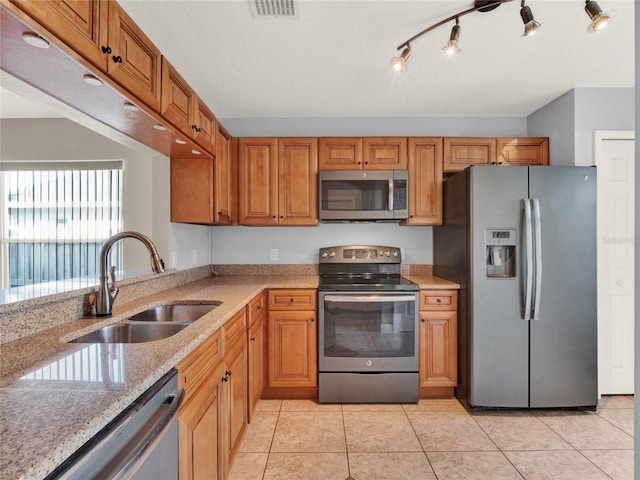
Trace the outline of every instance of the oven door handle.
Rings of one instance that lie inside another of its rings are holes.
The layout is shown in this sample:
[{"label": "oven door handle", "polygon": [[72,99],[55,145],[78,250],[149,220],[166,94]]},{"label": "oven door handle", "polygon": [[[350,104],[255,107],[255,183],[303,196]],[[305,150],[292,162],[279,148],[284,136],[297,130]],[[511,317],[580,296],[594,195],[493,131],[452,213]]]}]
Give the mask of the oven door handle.
[{"label": "oven door handle", "polygon": [[324,300],[327,302],[359,303],[378,302],[412,302],[416,300],[416,294],[402,295],[335,295],[325,295]]}]

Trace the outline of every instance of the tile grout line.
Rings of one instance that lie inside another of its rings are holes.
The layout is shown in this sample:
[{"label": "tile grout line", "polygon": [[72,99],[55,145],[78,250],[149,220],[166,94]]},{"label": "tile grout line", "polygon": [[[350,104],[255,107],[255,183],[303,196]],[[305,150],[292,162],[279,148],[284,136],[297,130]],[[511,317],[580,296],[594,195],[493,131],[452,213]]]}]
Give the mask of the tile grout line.
[{"label": "tile grout line", "polygon": [[416,437],[424,455],[436,480],[439,480],[439,478],[428,455],[423,446],[412,422],[409,416],[404,404],[402,404],[402,410],[407,418],[413,432]]},{"label": "tile grout line", "polygon": [[275,436],[276,431],[280,417],[280,415],[282,408],[282,399],[280,399],[280,404],[278,409],[277,414],[276,420],[272,435],[271,434],[271,439],[264,468],[262,478],[264,480],[266,475],[268,465],[271,454],[271,450],[273,445],[273,443]]}]

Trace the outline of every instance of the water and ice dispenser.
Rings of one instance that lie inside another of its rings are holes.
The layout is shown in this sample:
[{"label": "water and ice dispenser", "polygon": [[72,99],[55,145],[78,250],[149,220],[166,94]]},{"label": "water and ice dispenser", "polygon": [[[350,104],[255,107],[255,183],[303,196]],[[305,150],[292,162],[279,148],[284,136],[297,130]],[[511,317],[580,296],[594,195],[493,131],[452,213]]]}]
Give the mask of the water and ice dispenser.
[{"label": "water and ice dispenser", "polygon": [[486,257],[486,276],[489,278],[514,278],[516,275],[516,229],[487,229],[485,233]]}]

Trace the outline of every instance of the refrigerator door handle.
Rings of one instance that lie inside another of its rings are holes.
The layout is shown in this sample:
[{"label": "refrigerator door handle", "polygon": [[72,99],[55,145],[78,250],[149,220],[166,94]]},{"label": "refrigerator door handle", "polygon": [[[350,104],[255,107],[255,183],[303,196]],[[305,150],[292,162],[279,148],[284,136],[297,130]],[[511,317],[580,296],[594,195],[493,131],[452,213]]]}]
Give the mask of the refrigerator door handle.
[{"label": "refrigerator door handle", "polygon": [[533,244],[532,221],[532,213],[531,204],[528,198],[521,200],[524,220],[524,239],[525,261],[526,270],[524,290],[524,307],[522,312],[523,320],[527,321],[531,320],[531,311],[533,287]]},{"label": "refrigerator door handle", "polygon": [[532,316],[532,320],[540,320],[539,313],[541,303],[542,271],[542,249],[541,226],[540,204],[538,198],[534,198],[532,201],[533,207],[533,215],[535,244],[534,248],[535,262],[535,272],[534,295],[534,302]]}]

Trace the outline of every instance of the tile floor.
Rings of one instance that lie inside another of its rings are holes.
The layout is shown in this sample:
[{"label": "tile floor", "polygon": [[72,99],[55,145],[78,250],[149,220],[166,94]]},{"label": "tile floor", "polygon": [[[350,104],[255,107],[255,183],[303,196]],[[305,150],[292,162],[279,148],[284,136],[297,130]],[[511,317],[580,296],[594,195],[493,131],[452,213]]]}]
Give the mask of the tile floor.
[{"label": "tile floor", "polygon": [[596,412],[558,411],[492,411],[469,414],[456,400],[423,400],[413,405],[323,405],[307,400],[260,400],[252,423],[248,427],[231,470],[229,480],[464,480],[499,480],[503,479],[552,480],[633,480],[633,396],[603,397]]}]

